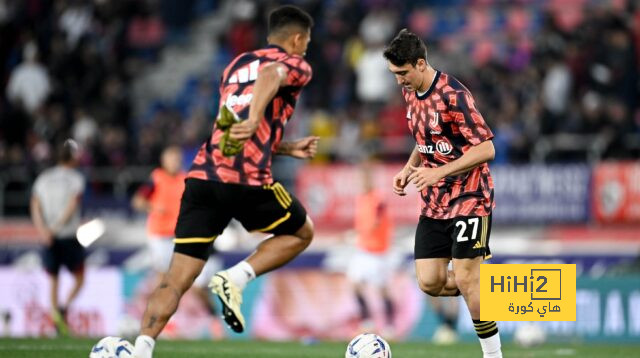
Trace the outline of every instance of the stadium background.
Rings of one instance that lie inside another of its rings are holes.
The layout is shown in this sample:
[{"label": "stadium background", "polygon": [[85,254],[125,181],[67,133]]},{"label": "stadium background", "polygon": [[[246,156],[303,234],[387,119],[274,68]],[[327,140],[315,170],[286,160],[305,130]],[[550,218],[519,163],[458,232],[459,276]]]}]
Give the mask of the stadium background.
[{"label": "stadium background", "polygon": [[[492,164],[497,204],[491,240],[495,263],[574,263],[578,266],[577,322],[545,322],[551,341],[639,342],[640,330],[640,124],[638,73],[640,41],[640,3],[632,0],[465,1],[303,0],[294,2],[308,10],[316,21],[308,56],[315,73],[286,132],[290,138],[309,133],[321,136],[319,156],[310,163],[278,158],[274,165],[275,176],[304,201],[319,231],[310,249],[286,268],[256,280],[247,290],[244,308],[249,317],[248,333],[229,337],[297,340],[349,339],[357,325],[357,307],[342,273],[352,248],[353,199],[358,186],[357,164],[370,154],[377,156],[376,183],[386,194],[396,222],[393,268],[398,316],[395,325],[399,339],[429,340],[438,324],[427,301],[413,282],[411,267],[412,238],[419,204],[416,193],[402,200],[391,195],[389,180],[414,145],[407,133],[400,93],[381,56],[382,46],[403,26],[424,37],[433,67],[453,73],[470,88],[495,135],[496,159]],[[50,336],[55,332],[47,311],[47,284],[38,259],[39,238],[27,216],[31,186],[36,175],[52,163],[52,146],[70,136],[82,144],[81,169],[87,180],[83,217],[103,219],[108,230],[90,249],[88,280],[77,304],[70,312],[71,327],[79,334],[94,337],[135,331],[148,291],[144,218],[133,213],[128,203],[132,194],[146,179],[164,145],[179,144],[185,151],[185,167],[209,133],[217,102],[217,82],[223,66],[237,54],[264,44],[265,12],[279,2],[194,0],[172,1],[0,0],[0,293],[0,334],[7,336]],[[186,297],[174,321],[164,333],[165,337],[210,338],[204,311],[193,298]],[[232,265],[260,240],[234,225],[217,243],[223,263]],[[465,308],[457,323],[463,339],[475,339]],[[507,340],[518,324],[501,321],[500,328]]]}]

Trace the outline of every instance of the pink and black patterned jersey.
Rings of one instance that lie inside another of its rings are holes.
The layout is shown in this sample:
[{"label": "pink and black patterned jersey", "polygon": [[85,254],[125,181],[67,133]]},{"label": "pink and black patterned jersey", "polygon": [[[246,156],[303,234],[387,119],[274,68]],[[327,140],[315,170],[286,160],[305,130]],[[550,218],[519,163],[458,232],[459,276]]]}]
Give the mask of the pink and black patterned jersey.
[{"label": "pink and black patterned jersey", "polygon": [[284,128],[293,113],[298,98],[303,87],[311,80],[312,72],[310,65],[300,56],[288,54],[279,46],[271,45],[265,48],[239,55],[225,69],[221,80],[219,109],[226,104],[236,112],[240,118],[248,119],[249,105],[253,96],[253,89],[260,69],[273,62],[283,63],[288,69],[287,86],[282,86],[267,107],[256,132],[245,144],[242,152],[232,157],[225,157],[219,148],[218,144],[224,132],[214,126],[211,137],[202,145],[191,166],[188,177],[230,183],[253,185],[271,184],[273,180],[271,170],[272,157],[283,136]]},{"label": "pink and black patterned jersey", "polygon": [[[493,134],[475,106],[474,100],[468,89],[452,76],[438,71],[430,88],[425,94],[420,95],[415,91],[402,90],[407,106],[407,119],[409,128],[415,139],[424,167],[435,168],[457,159],[472,146],[493,138]],[[436,184],[427,188],[421,192],[422,200],[422,215],[435,219],[447,219],[463,216],[488,216],[494,207],[493,196],[493,183],[487,162],[470,171],[459,175],[445,177]]]}]

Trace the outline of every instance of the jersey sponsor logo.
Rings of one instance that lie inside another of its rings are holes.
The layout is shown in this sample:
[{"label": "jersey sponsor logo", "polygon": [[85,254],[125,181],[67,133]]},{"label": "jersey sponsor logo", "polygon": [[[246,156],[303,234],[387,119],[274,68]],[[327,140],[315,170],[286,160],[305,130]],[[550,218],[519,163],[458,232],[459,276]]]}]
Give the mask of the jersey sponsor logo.
[{"label": "jersey sponsor logo", "polygon": [[252,93],[245,93],[247,94],[236,95],[232,95],[228,96],[225,102],[229,107],[242,106],[244,106],[249,105],[252,99],[253,95]]},{"label": "jersey sponsor logo", "polygon": [[434,154],[434,152],[433,145],[423,145],[419,144],[418,143],[417,148],[420,153],[427,154]]},{"label": "jersey sponsor logo", "polygon": [[420,153],[427,154],[434,154],[436,151],[444,155],[451,153],[453,149],[451,144],[444,140],[439,140],[435,146],[431,144],[424,145],[418,144],[417,148]]},{"label": "jersey sponsor logo", "polygon": [[452,149],[453,149],[452,145],[448,142],[444,140],[439,140],[436,144],[436,150],[440,153],[444,155],[451,153]]}]

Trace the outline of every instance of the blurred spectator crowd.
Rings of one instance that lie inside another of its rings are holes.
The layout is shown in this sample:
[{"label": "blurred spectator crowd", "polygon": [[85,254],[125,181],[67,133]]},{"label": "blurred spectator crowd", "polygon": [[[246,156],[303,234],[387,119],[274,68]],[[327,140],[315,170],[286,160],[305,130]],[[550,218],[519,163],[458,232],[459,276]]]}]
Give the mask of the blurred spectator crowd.
[{"label": "blurred spectator crowd", "polygon": [[23,166],[35,172],[52,162],[55,145],[69,137],[75,138],[83,147],[81,162],[83,166],[107,166],[120,167],[131,164],[148,164],[157,159],[157,153],[146,153],[141,146],[141,139],[133,110],[134,99],[131,95],[131,82],[141,73],[160,60],[160,52],[167,44],[179,42],[186,36],[189,23],[200,13],[212,12],[216,0],[0,0],[0,168]]},{"label": "blurred spectator crowd", "polygon": [[[479,108],[494,131],[498,162],[529,162],[539,138],[554,135],[569,146],[588,149],[587,139],[602,143],[601,158],[627,158],[639,156],[640,113],[638,109],[639,89],[638,75],[640,39],[640,1],[548,0],[544,1],[452,0],[419,1],[349,0],[304,2],[316,21],[307,57],[313,66],[315,77],[304,94],[305,113],[301,116],[311,133],[322,136],[320,161],[341,161],[354,162],[372,153],[386,160],[404,160],[414,144],[407,132],[403,100],[382,56],[384,47],[400,28],[406,27],[420,35],[427,44],[430,62],[435,68],[452,73],[471,89]],[[260,17],[274,2],[237,1],[238,15],[223,40],[231,56],[263,44],[264,23]],[[585,161],[586,156],[568,154],[544,159]]]},{"label": "blurred spectator crowd", "polygon": [[[593,140],[602,144],[602,157],[622,159],[638,157],[640,125],[639,97],[640,1],[631,0],[430,0],[403,1],[381,0],[301,0],[293,2],[307,9],[316,21],[307,57],[314,70],[314,79],[303,93],[301,104],[287,132],[298,134],[311,133],[323,137],[318,162],[355,162],[372,153],[387,161],[405,160],[414,143],[406,129],[404,104],[393,76],[388,71],[382,53],[385,44],[404,26],[417,33],[427,42],[430,64],[459,78],[474,94],[477,105],[495,133],[496,162],[528,162],[541,137],[564,135],[567,141]],[[158,100],[143,114],[133,113],[130,83],[141,71],[157,62],[162,49],[175,38],[189,37],[186,29],[195,14],[223,7],[215,1],[125,0],[0,0],[0,166],[46,163],[50,159],[52,145],[70,135],[85,147],[82,164],[88,166],[154,165],[163,146],[170,143],[185,146],[188,158],[207,136],[216,110],[218,78],[224,65],[237,54],[266,44],[266,11],[282,2],[239,0],[230,1],[226,31],[211,36],[219,45],[209,72],[186,79],[182,90],[170,101]],[[549,157],[558,160],[584,160],[584,157]]]}]

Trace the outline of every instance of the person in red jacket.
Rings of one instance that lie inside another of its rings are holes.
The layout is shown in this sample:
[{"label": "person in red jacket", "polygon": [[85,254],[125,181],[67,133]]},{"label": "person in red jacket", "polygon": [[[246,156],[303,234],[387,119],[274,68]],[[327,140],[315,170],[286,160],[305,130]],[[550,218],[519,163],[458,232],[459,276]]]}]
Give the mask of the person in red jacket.
[{"label": "person in red jacket", "polygon": [[[161,166],[153,170],[147,183],[141,186],[133,196],[132,205],[136,210],[148,213],[147,224],[147,231],[149,239],[148,246],[151,256],[152,266],[158,277],[158,282],[169,267],[174,245],[173,241],[175,228],[179,212],[180,202],[185,186],[186,172],[182,170],[182,160],[183,156],[181,148],[176,146],[169,146],[161,153]],[[209,258],[205,267],[195,280],[191,290],[202,302],[213,317],[216,312],[213,303],[209,296],[207,286],[209,278],[216,272],[219,267],[214,258]],[[223,329],[213,329],[216,335],[220,335]]]},{"label": "person in red jacket", "polygon": [[357,301],[360,311],[360,330],[369,331],[376,328],[370,311],[370,306],[365,298],[365,290],[367,286],[373,286],[383,300],[385,313],[385,325],[382,334],[388,336],[393,334],[393,325],[394,309],[388,285],[392,268],[390,264],[389,253],[393,232],[393,225],[390,214],[381,194],[374,186],[372,172],[372,165],[367,161],[361,166],[362,176],[362,191],[356,198],[354,227],[356,231],[356,251],[349,263],[347,271],[347,277],[353,284]]}]

